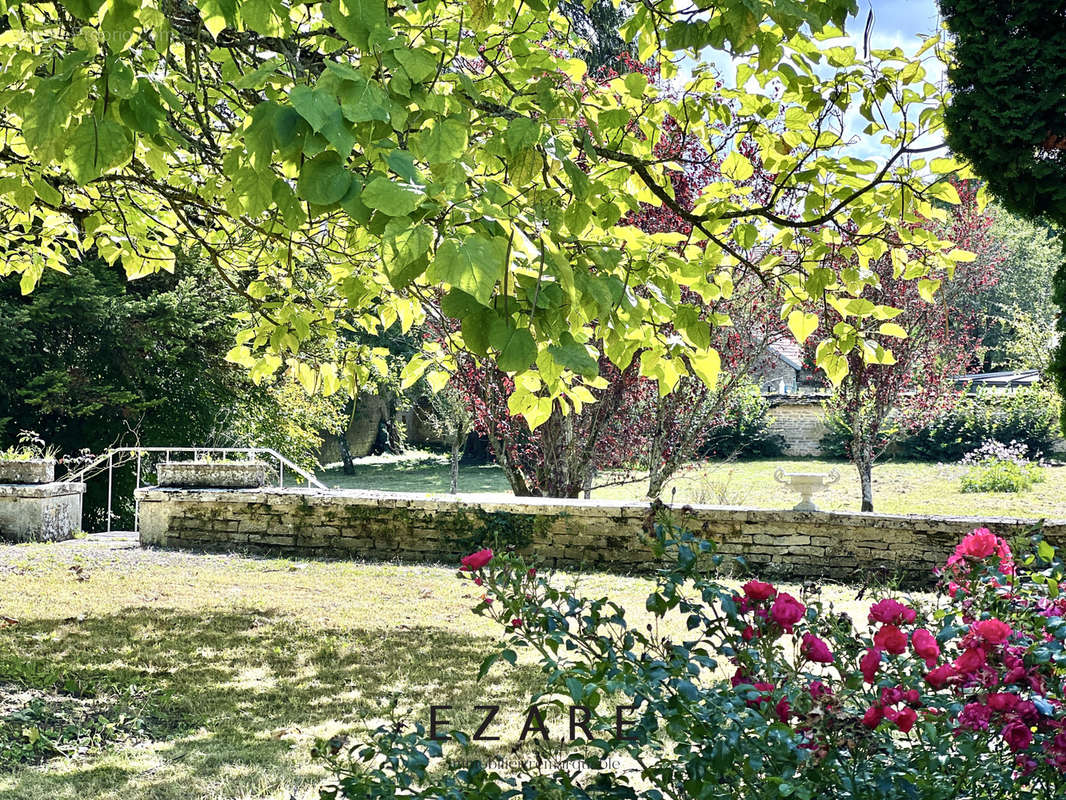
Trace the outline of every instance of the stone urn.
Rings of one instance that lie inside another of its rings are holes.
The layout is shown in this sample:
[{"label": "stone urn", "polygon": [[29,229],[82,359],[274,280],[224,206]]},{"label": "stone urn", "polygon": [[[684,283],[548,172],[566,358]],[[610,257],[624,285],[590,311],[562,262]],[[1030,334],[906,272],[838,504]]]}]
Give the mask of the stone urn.
[{"label": "stone urn", "polygon": [[776,481],[787,486],[800,495],[800,502],[792,508],[797,511],[818,511],[817,507],[812,500],[812,496],[816,493],[839,481],[840,475],[835,469],[828,473],[787,473],[780,468],[775,471],[774,476]]},{"label": "stone urn", "polygon": [[45,484],[55,482],[55,459],[41,458],[39,459],[9,460],[0,459],[0,484]]},{"label": "stone urn", "polygon": [[266,484],[268,464],[261,461],[206,461],[163,462],[157,465],[157,482],[160,487],[173,488],[185,488],[244,489],[261,488]]}]

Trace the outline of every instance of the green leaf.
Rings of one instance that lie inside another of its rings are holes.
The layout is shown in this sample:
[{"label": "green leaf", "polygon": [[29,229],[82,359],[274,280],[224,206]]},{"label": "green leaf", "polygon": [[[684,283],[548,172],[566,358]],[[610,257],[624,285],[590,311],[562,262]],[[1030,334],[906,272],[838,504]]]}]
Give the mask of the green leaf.
[{"label": "green leaf", "polygon": [[432,164],[449,163],[458,159],[466,152],[468,145],[468,124],[456,118],[447,118],[442,120],[437,120],[429,130],[424,130],[412,136],[410,140],[410,147],[416,156]]},{"label": "green leaf", "polygon": [[326,15],[340,34],[363,51],[368,50],[372,34],[387,33],[387,15],[384,0],[335,0],[326,9]]},{"label": "green leaf", "polygon": [[379,176],[370,181],[362,191],[361,200],[367,207],[378,210],[390,216],[397,217],[408,215],[418,206],[421,200],[421,195],[383,176]]},{"label": "green leaf", "polygon": [[448,239],[438,248],[429,277],[433,280],[440,280],[474,297],[483,305],[488,305],[497,282],[503,278],[506,254],[506,242],[496,238],[491,239],[480,235],[473,235],[459,242],[454,239]]},{"label": "green leaf", "polygon": [[587,377],[594,377],[600,373],[597,360],[590,355],[586,346],[576,341],[567,330],[560,338],[560,344],[549,346],[548,350],[557,364],[574,372]]},{"label": "green leaf", "polygon": [[385,263],[386,272],[393,287],[401,290],[425,271],[428,262],[425,257],[433,243],[434,229],[428,224],[411,225],[409,220],[402,218],[394,218],[387,224],[383,240],[387,243]]},{"label": "green leaf", "polygon": [[345,79],[338,91],[343,115],[354,123],[373,121],[389,122],[390,118],[390,107],[388,94],[379,86],[349,67],[343,69],[338,65],[331,63],[326,67]]},{"label": "green leaf", "polygon": [[303,163],[297,184],[297,191],[300,197],[316,205],[327,206],[338,202],[346,195],[352,182],[352,174],[344,167],[344,162],[340,155],[331,151],[326,151]]},{"label": "green leaf", "polygon": [[787,323],[789,328],[793,335],[800,344],[804,343],[817,328],[819,323],[817,315],[799,310],[793,310],[788,314]]},{"label": "green leaf", "polygon": [[907,332],[903,327],[895,323],[885,322],[878,327],[878,331],[884,335],[899,338],[907,338]]},{"label": "green leaf", "polygon": [[83,185],[99,177],[108,170],[124,164],[129,161],[133,154],[133,144],[125,128],[111,119],[101,119],[89,116],[81,119],[67,143],[66,164],[77,183]]},{"label": "green leaf", "polygon": [[507,322],[498,318],[490,330],[490,343],[498,349],[497,366],[505,372],[517,372],[529,368],[535,360],[537,355],[537,348],[532,336],[527,329],[516,329],[509,326]]},{"label": "green leaf", "polygon": [[412,49],[400,48],[392,52],[403,67],[409,78],[416,83],[420,83],[431,76],[437,73],[439,62],[437,57],[423,49]]}]

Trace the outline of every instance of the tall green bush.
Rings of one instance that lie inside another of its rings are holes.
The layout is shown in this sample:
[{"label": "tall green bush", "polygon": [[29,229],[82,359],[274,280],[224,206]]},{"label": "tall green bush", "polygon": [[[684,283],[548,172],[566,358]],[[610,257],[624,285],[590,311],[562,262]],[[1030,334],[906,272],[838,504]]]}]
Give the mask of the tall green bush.
[{"label": "tall green bush", "polygon": [[768,458],[779,457],[784,453],[785,443],[783,437],[770,431],[773,420],[768,401],[762,396],[757,386],[752,385],[738,389],[730,400],[728,408],[715,418],[699,453],[701,458]]},{"label": "tall green bush", "polygon": [[1038,457],[1050,453],[1060,433],[1061,400],[1055,392],[1037,387],[1030,387],[1008,394],[995,394],[985,391],[964,396],[955,408],[929,426],[903,437],[897,445],[895,454],[898,458],[928,461],[957,461],[989,440],[1008,445],[1014,442],[1025,445],[1029,457]]}]

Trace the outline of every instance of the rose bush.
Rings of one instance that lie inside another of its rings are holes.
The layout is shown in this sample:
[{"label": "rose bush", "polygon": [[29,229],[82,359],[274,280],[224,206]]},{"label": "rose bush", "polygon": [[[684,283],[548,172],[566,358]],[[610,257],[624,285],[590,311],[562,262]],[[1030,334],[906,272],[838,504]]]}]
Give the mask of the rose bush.
[{"label": "rose bush", "polygon": [[[500,647],[484,660],[482,676],[500,659],[514,663],[518,649],[533,649],[544,669],[545,689],[533,702],[583,705],[591,710],[590,740],[575,744],[571,769],[502,775],[475,763],[456,771],[433,768],[443,750],[419,728],[404,732],[383,729],[352,752],[327,755],[337,777],[323,797],[586,798],[901,798],[943,799],[1062,798],[1066,793],[1066,598],[1058,592],[1066,570],[1053,548],[1036,534],[1019,555],[991,531],[977,529],[959,544],[938,575],[938,603],[921,605],[893,596],[874,602],[864,625],[817,602],[805,603],[769,583],[752,580],[735,592],[712,577],[719,562],[710,544],[667,522],[654,526],[657,554],[670,556],[645,604],[656,620],[682,621],[689,634],[679,641],[660,636],[657,625],[633,626],[622,608],[607,598],[588,599],[564,590],[516,556],[481,552],[458,573],[485,594],[474,610],[501,623]],[[617,727],[616,705],[626,706],[627,729]],[[469,741],[463,733],[452,732],[460,746]]]}]

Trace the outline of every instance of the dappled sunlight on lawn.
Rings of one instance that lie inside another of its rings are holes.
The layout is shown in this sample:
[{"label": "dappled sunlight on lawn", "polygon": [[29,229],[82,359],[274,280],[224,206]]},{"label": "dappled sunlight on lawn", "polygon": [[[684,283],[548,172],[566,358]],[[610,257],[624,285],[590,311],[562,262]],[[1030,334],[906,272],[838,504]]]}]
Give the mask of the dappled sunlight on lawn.
[{"label": "dappled sunlight on lawn", "polygon": [[[875,511],[883,513],[952,515],[1066,519],[1066,466],[1047,467],[1046,480],[1025,493],[961,493],[959,482],[964,469],[961,465],[887,462],[876,465],[873,472]],[[858,511],[860,494],[857,472],[849,463],[807,459],[767,459],[754,461],[703,462],[686,465],[667,485],[662,497],[665,501],[788,510],[798,501],[798,496],[774,480],[774,471],[828,473],[835,468],[841,480],[813,498],[820,509],[830,511]],[[346,475],[337,468],[319,475],[330,487],[440,494],[449,491],[449,465],[446,456],[417,452],[404,456],[358,459],[354,475]],[[509,485],[498,466],[460,467],[459,493],[510,493]],[[594,490],[593,498],[633,500],[644,498],[645,483],[638,472],[630,482]],[[615,481],[620,475],[610,472],[604,480]]]}]

